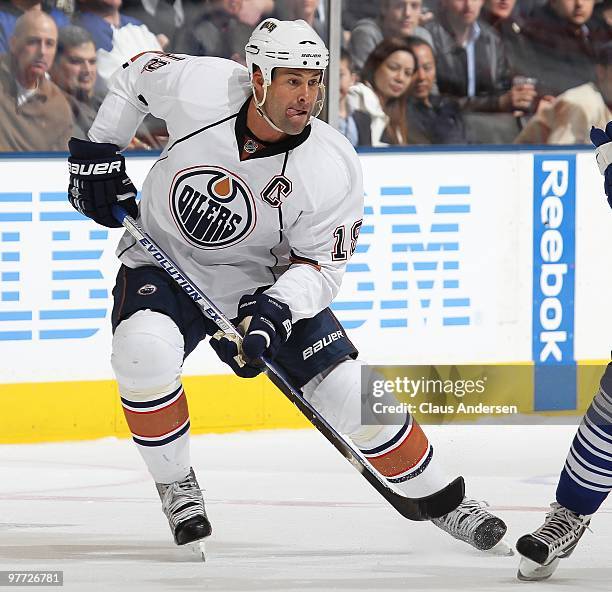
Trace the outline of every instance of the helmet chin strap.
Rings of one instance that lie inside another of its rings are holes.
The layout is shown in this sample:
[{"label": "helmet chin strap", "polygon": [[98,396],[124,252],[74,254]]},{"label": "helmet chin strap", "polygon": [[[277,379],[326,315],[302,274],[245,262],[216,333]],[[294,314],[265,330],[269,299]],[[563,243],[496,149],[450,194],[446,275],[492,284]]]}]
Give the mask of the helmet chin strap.
[{"label": "helmet chin strap", "polygon": [[275,130],[281,133],[286,134],[286,132],[275,125],[265,112],[263,106],[267,97],[267,92],[268,84],[264,83],[263,88],[263,95],[261,103],[258,100],[256,94],[254,84],[252,87],[252,91],[256,109],[259,114],[266,122],[269,125]]},{"label": "helmet chin strap", "polygon": [[[281,129],[275,124],[271,120],[264,110],[263,107],[267,97],[267,92],[268,84],[264,83],[263,88],[263,96],[261,102],[258,101],[254,86],[252,86],[252,92],[257,112],[266,122],[269,125],[275,130],[281,133],[288,134],[286,131]],[[309,120],[308,125],[319,115],[323,107],[325,96],[325,85],[320,82],[319,87],[322,97],[315,102],[314,108]]]}]

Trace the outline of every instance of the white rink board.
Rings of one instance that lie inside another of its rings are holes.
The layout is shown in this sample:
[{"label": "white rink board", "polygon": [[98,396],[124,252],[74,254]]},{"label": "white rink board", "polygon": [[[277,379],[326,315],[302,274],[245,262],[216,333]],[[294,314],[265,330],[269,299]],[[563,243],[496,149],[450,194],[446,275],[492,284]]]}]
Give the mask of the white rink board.
[{"label": "white rink board", "polygon": [[[389,363],[434,362],[506,362],[530,360],[532,343],[533,154],[513,152],[458,152],[362,154],[367,197],[363,231],[351,267],[335,305],[337,316],[345,323],[364,360]],[[0,354],[3,360],[0,377],[2,383],[109,379],[111,291],[117,267],[113,249],[122,231],[102,229],[91,221],[63,219],[75,215],[65,199],[68,174],[64,158],[0,159],[0,229],[1,243]],[[610,319],[607,295],[612,292],[612,279],[605,273],[607,256],[612,250],[611,215],[603,198],[602,181],[590,152],[576,153],[576,214],[575,359],[606,359],[610,348]],[[191,356],[184,367],[187,374],[223,373],[227,371],[205,347]],[[138,187],[154,159],[129,157],[128,171]],[[66,279],[66,272],[76,274],[76,279]]]}]

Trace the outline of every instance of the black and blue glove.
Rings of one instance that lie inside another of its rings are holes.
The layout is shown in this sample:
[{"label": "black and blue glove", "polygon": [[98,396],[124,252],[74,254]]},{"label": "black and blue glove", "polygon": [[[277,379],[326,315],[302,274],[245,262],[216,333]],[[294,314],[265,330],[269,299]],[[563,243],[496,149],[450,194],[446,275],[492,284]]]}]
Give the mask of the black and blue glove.
[{"label": "black and blue glove", "polygon": [[596,149],[596,158],[601,174],[604,175],[604,187],[608,202],[612,209],[612,120],[606,126],[605,131],[599,128],[591,127],[590,138]]},{"label": "black and blue glove", "polygon": [[263,293],[262,294],[248,295],[241,297],[238,308],[238,316],[235,323],[244,335],[241,348],[231,336],[220,330],[211,337],[210,344],[222,361],[228,364],[237,375],[244,378],[250,378],[258,375],[263,370],[262,355],[269,359],[274,359],[280,348],[289,338],[292,326],[290,309],[287,305]]},{"label": "black and blue glove", "polygon": [[125,161],[116,145],[108,143],[97,143],[71,138],[69,148],[71,155],[69,159],[70,184],[68,190],[68,198],[72,206],[78,211],[101,225],[112,228],[120,227],[121,223],[114,218],[111,209],[112,205],[119,203],[133,219],[138,216],[138,207],[135,199],[137,191],[125,171]]}]

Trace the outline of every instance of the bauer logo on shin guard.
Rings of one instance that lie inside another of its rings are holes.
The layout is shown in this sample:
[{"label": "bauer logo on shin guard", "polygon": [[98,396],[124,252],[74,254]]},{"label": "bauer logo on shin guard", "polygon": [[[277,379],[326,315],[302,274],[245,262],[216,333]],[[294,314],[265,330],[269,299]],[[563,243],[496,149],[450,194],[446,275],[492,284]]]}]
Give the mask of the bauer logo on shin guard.
[{"label": "bauer logo on shin guard", "polygon": [[334,332],[317,341],[311,346],[307,347],[303,352],[303,359],[305,360],[312,356],[323,349],[328,346],[332,343],[344,337],[343,331],[338,331]]},{"label": "bauer logo on shin guard", "polygon": [[146,296],[151,295],[157,291],[157,287],[155,285],[151,284],[147,284],[142,286],[142,287],[138,289],[138,294],[144,296]]}]

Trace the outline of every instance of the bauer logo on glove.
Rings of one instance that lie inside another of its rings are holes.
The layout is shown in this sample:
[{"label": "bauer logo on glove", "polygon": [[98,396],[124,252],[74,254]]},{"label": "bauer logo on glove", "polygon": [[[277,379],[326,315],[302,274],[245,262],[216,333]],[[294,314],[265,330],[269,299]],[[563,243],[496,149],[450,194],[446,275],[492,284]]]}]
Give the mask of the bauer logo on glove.
[{"label": "bauer logo on glove", "polygon": [[125,171],[125,161],[116,145],[108,143],[98,143],[72,138],[69,143],[70,156],[69,161],[70,183],[68,191],[68,200],[77,211],[104,226],[114,228],[121,226],[112,213],[112,205],[119,203],[133,219],[138,217],[138,207],[135,199],[137,191]]},{"label": "bauer logo on glove", "polygon": [[242,343],[240,347],[232,335],[219,331],[211,337],[210,344],[222,361],[228,364],[238,376],[250,378],[255,376],[263,370],[262,357],[274,359],[279,349],[290,337],[292,325],[290,309],[287,305],[265,294],[242,296],[238,307],[239,315],[235,322],[244,333]]}]

